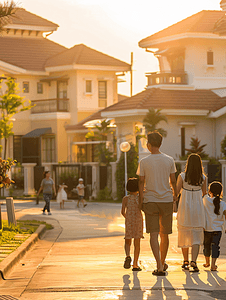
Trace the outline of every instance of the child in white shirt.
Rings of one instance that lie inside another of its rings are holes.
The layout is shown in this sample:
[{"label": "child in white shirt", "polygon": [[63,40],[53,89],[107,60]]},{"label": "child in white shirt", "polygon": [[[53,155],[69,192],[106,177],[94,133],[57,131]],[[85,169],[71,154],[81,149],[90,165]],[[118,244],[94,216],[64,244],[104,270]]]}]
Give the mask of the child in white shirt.
[{"label": "child in white shirt", "polygon": [[220,254],[220,248],[219,244],[221,239],[224,223],[226,212],[226,203],[223,201],[221,201],[222,191],[223,187],[221,183],[214,181],[209,186],[209,190],[208,195],[204,196],[203,200],[205,209],[206,220],[206,224],[204,234],[204,247],[203,251],[206,261],[206,263],[202,266],[206,267],[210,267],[210,254],[212,258],[211,263],[211,271],[216,271],[217,269],[216,261]]},{"label": "child in white shirt", "polygon": [[85,193],[84,192],[85,187],[83,183],[83,179],[81,178],[79,178],[79,183],[76,188],[77,188],[78,192],[79,199],[77,203],[77,207],[79,207],[79,204],[81,200],[83,204],[83,208],[84,207],[88,204],[85,203],[84,196]]}]

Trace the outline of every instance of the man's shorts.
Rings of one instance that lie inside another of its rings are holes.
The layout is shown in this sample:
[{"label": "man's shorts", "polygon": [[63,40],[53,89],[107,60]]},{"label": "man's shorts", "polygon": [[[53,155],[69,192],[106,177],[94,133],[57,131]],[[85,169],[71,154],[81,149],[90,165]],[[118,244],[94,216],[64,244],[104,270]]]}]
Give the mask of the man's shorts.
[{"label": "man's shorts", "polygon": [[152,233],[156,232],[166,234],[171,234],[172,232],[173,209],[173,202],[150,202],[148,203],[143,203],[143,205],[142,210],[143,210],[145,214],[146,230],[147,233]]}]

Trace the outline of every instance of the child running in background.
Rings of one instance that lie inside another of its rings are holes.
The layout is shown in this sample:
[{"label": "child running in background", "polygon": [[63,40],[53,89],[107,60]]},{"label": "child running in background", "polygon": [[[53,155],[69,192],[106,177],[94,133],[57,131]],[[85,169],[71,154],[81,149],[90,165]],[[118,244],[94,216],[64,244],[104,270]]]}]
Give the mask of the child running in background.
[{"label": "child running in background", "polygon": [[83,178],[79,178],[79,183],[76,188],[77,188],[78,192],[78,194],[79,198],[77,203],[77,207],[79,207],[79,204],[81,200],[83,204],[83,207],[87,206],[86,202],[85,204],[84,195],[84,191],[85,187],[83,183]]},{"label": "child running in background", "polygon": [[58,203],[60,203],[60,209],[64,208],[64,201],[67,200],[67,194],[64,189],[64,188],[68,188],[67,187],[64,183],[61,185],[59,185],[59,188],[56,200],[57,200]]},{"label": "child running in background", "polygon": [[131,261],[130,252],[132,237],[134,240],[134,254],[133,267],[132,271],[139,271],[143,270],[138,266],[138,260],[140,252],[140,239],[143,238],[143,218],[141,210],[139,208],[139,199],[138,192],[139,190],[138,181],[137,177],[128,179],[126,188],[130,195],[124,197],[122,203],[122,208],[121,213],[125,218],[125,247],[124,245],[126,256],[124,264],[124,268],[129,269],[131,266]]},{"label": "child running in background", "polygon": [[[219,244],[221,239],[222,233],[226,212],[226,203],[223,201],[221,201],[222,191],[223,188],[221,183],[215,181],[210,184],[208,194],[203,199],[205,209],[206,217],[206,225],[204,233],[204,247],[203,251],[206,261],[206,263],[202,266],[206,267],[210,267],[211,271],[216,271],[217,269],[216,261],[220,254],[220,249]],[[211,263],[211,268],[210,265],[210,255],[212,256]]]}]

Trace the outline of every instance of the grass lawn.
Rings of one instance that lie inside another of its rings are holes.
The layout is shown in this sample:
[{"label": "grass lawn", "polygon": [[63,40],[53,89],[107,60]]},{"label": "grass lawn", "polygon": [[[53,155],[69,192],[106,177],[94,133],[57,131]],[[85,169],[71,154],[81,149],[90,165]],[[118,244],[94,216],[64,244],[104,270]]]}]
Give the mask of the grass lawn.
[{"label": "grass lawn", "polygon": [[17,221],[17,226],[10,224],[9,226],[7,221],[3,221],[3,228],[0,232],[0,262],[9,254],[17,249],[30,235],[36,231],[40,224],[42,224],[46,225],[47,230],[53,229],[52,225],[48,224],[45,222],[38,221],[34,220],[30,220],[20,221],[21,220]]}]

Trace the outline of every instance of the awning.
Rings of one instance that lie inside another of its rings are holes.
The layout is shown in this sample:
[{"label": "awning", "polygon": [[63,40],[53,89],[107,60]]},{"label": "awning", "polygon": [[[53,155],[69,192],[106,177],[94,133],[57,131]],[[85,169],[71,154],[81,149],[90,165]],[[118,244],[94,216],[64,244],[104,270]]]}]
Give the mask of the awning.
[{"label": "awning", "polygon": [[48,128],[38,128],[34,130],[31,131],[22,137],[23,138],[36,138],[41,136],[45,134],[51,134],[52,132],[52,128],[50,127]]}]

